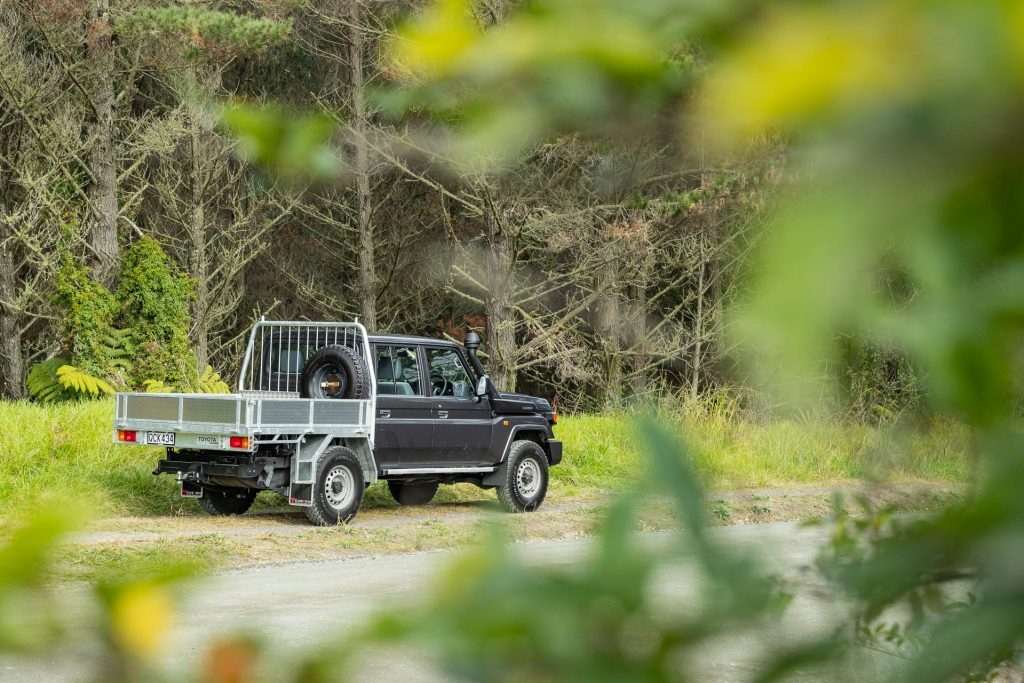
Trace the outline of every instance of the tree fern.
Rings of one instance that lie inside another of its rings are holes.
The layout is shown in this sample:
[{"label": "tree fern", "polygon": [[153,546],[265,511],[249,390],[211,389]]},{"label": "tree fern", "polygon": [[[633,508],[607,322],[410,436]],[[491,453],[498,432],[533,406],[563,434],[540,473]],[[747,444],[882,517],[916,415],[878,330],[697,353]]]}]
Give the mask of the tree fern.
[{"label": "tree fern", "polygon": [[107,329],[101,337],[100,347],[105,358],[112,367],[122,371],[130,371],[132,363],[131,357],[132,353],[131,345],[132,329],[117,329],[112,327]]},{"label": "tree fern", "polygon": [[52,358],[33,365],[29,372],[26,383],[27,388],[31,396],[36,400],[42,402],[52,402],[66,400],[74,398],[74,394],[66,390],[56,377],[57,369],[68,364],[64,358]]},{"label": "tree fern", "polygon": [[39,402],[55,402],[87,397],[95,397],[115,394],[114,390],[108,382],[71,365],[63,358],[52,358],[34,365],[29,372],[26,385],[31,396]]},{"label": "tree fern", "polygon": [[107,395],[112,395],[116,392],[105,380],[91,375],[73,366],[65,364],[56,369],[56,379],[64,388],[82,396],[98,397],[102,394]]},{"label": "tree fern", "polygon": [[175,391],[175,387],[165,384],[163,380],[157,379],[147,379],[142,382],[143,390],[147,393],[170,393]]},{"label": "tree fern", "polygon": [[223,381],[219,373],[213,371],[212,366],[207,365],[205,370],[198,379],[198,393],[218,393],[216,394],[230,393],[230,389],[227,383]]}]

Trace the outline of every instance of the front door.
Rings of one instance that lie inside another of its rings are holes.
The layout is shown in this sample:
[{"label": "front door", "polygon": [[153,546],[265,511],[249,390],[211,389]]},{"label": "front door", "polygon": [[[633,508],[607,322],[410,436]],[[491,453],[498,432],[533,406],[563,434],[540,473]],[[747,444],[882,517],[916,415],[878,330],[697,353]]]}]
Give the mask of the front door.
[{"label": "front door", "polygon": [[378,466],[383,469],[422,464],[430,459],[433,429],[433,408],[432,399],[424,393],[418,353],[416,346],[378,345],[375,350],[377,376],[376,427],[374,451]]},{"label": "front door", "polygon": [[475,396],[474,385],[463,358],[457,349],[449,347],[428,347],[424,349],[429,381],[429,390],[433,398],[434,423],[432,461],[445,466],[461,466],[489,464],[492,423],[491,409],[488,401]]}]

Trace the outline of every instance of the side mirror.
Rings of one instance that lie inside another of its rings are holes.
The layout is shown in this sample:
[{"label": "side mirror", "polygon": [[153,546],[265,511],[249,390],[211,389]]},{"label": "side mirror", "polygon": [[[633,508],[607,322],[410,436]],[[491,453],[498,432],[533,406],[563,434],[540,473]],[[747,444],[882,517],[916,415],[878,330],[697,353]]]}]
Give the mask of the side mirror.
[{"label": "side mirror", "polygon": [[479,398],[485,396],[489,394],[489,388],[491,384],[489,377],[486,375],[482,375],[479,379],[477,383],[476,390],[476,394]]}]

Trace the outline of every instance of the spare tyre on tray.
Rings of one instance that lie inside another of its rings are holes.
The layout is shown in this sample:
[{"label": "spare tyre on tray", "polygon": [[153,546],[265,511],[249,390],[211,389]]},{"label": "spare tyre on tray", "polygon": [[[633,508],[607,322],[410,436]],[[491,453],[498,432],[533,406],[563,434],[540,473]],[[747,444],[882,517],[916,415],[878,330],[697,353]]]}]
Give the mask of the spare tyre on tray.
[{"label": "spare tyre on tray", "polygon": [[306,362],[302,370],[299,389],[302,398],[325,399],[365,399],[370,397],[369,376],[364,359],[351,347],[340,345],[328,345],[317,350]]}]

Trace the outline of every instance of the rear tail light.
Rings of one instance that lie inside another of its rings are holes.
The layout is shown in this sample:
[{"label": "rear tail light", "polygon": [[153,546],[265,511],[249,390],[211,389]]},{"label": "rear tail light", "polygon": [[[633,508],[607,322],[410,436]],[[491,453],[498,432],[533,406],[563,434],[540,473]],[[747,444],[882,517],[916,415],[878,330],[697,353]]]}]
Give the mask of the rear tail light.
[{"label": "rear tail light", "polygon": [[250,441],[249,437],[230,436],[229,441],[229,447],[233,449],[249,449],[250,445]]},{"label": "rear tail light", "polygon": [[129,430],[118,430],[118,441],[126,443],[137,443],[137,432]]}]

